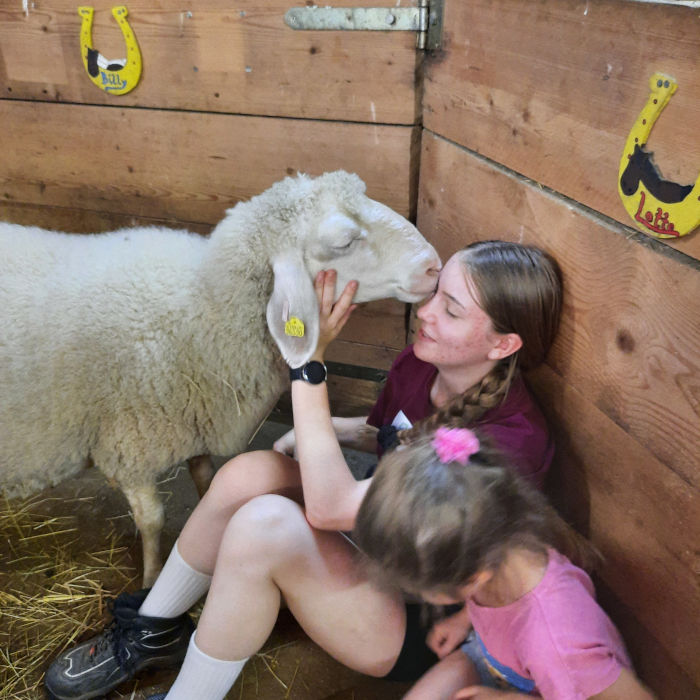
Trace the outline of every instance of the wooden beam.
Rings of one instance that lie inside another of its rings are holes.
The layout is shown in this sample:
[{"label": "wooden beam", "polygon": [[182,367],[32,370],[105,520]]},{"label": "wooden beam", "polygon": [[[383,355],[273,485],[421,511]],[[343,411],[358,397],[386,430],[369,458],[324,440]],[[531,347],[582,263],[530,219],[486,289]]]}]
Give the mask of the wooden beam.
[{"label": "wooden beam", "polygon": [[0,122],[5,126],[3,135],[14,147],[5,149],[0,167],[0,201],[78,208],[147,217],[213,224],[221,218],[227,208],[258,193],[285,176],[302,172],[314,175],[339,168],[358,173],[368,185],[368,194],[405,215],[410,214],[415,165],[410,153],[416,138],[415,127],[357,124],[202,113],[131,109],[0,100]]}]

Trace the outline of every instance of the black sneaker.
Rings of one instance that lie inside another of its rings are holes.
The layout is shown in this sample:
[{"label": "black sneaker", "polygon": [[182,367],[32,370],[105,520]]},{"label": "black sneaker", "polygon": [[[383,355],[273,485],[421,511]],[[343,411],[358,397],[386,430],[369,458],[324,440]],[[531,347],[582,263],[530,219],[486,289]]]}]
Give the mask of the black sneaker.
[{"label": "black sneaker", "polygon": [[103,696],[121,683],[133,677],[141,670],[148,667],[165,667],[179,663],[184,659],[194,626],[189,616],[184,614],[176,618],[164,618],[140,616],[138,611],[148,592],[143,590],[133,594],[123,593],[108,604],[114,619],[101,634],[60,654],[46,672],[45,686],[50,696],[58,700],[86,700]]}]

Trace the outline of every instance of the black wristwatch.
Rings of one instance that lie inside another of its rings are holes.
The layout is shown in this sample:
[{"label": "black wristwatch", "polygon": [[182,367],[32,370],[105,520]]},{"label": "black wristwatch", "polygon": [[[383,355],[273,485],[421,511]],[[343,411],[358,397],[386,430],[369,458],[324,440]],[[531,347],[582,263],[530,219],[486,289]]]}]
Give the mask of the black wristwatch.
[{"label": "black wristwatch", "polygon": [[317,361],[311,361],[298,368],[290,368],[290,380],[292,381],[301,379],[315,385],[326,381],[327,377],[327,370],[324,363]]}]

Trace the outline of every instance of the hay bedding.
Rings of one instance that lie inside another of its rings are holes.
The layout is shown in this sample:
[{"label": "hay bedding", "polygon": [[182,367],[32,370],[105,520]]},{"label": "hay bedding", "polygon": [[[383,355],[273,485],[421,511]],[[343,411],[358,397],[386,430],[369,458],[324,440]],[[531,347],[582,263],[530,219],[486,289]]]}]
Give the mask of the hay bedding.
[{"label": "hay bedding", "polygon": [[107,597],[114,596],[131,585],[137,577],[125,540],[113,526],[109,527],[101,549],[85,550],[76,515],[52,515],[50,511],[70,512],[81,507],[87,499],[33,498],[23,501],[3,501],[0,505],[0,679],[0,699],[24,699],[43,698],[42,678],[46,665],[61,650],[71,645],[87,631],[99,627],[105,612]]},{"label": "hay bedding", "polygon": [[[39,495],[25,500],[0,500],[0,700],[36,700],[44,698],[43,677],[47,665],[62,650],[100,630],[108,617],[107,600],[126,590],[132,591],[139,587],[140,575],[134,564],[141,559],[129,514],[109,518],[101,517],[94,526],[95,511],[101,511],[100,497],[43,497]],[[299,669],[317,663],[318,652],[291,619],[275,630],[267,645],[246,667],[239,681],[229,694],[228,698],[318,698]],[[146,678],[128,683],[108,697],[136,699],[169,687],[174,672],[153,672]],[[190,612],[196,621],[201,611],[201,604]]]},{"label": "hay bedding", "polygon": [[[93,492],[85,497],[41,494],[22,501],[0,500],[0,700],[36,700],[45,698],[42,679],[47,665],[62,650],[99,631],[108,618],[107,601],[125,590],[133,591],[139,587],[141,575],[135,564],[141,562],[140,545],[130,515],[121,508],[107,505],[99,484],[89,484],[85,478],[80,490]],[[238,681],[227,697],[231,700],[309,700],[357,698],[391,700],[402,695],[401,688],[364,678],[335,662],[308,639],[287,611],[283,611],[266,645],[246,666]],[[154,692],[165,691],[174,678],[175,671],[160,671],[126,684],[107,696],[111,699],[141,700]],[[196,622],[201,611],[201,603],[191,613]],[[173,494],[165,492],[166,503]],[[177,474],[163,481],[173,481]]]}]

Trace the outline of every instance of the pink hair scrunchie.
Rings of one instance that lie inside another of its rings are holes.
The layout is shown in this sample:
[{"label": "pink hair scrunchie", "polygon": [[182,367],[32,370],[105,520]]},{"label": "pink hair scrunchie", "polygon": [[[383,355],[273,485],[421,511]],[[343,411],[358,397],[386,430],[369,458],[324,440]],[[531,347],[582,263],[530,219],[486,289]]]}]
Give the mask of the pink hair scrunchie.
[{"label": "pink hair scrunchie", "polygon": [[441,462],[446,464],[455,461],[463,465],[468,463],[470,456],[479,452],[480,446],[479,440],[471,430],[464,428],[453,428],[439,427],[436,432],[432,444]]}]

